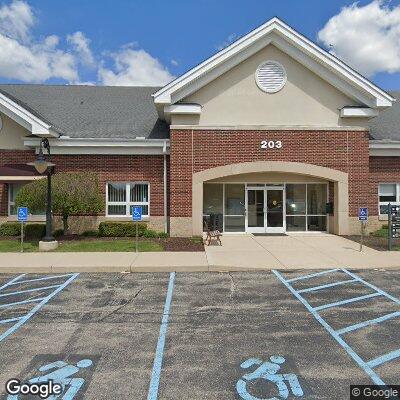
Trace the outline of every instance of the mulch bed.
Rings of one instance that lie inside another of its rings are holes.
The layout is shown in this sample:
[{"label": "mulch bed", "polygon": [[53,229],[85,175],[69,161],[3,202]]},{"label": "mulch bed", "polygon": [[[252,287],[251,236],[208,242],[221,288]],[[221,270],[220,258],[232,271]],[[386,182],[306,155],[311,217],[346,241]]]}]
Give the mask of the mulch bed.
[{"label": "mulch bed", "polygon": [[[364,236],[363,244],[376,250],[381,251],[387,251],[388,249],[388,239],[385,237],[366,236],[365,238]],[[399,249],[400,243],[400,239],[393,239],[392,245],[392,249],[395,250]],[[346,238],[359,243],[360,241],[360,236],[358,235],[354,235],[352,236],[343,236]]]}]

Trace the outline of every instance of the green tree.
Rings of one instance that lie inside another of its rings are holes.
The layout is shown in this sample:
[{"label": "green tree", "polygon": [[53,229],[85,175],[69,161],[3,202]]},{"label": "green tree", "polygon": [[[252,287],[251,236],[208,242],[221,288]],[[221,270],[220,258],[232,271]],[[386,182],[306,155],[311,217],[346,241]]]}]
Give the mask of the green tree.
[{"label": "green tree", "polygon": [[[104,210],[104,200],[99,189],[99,183],[97,175],[93,173],[83,172],[63,172],[52,175],[52,208],[53,214],[62,216],[64,232],[68,232],[68,219],[70,215],[96,214]],[[24,206],[28,207],[29,211],[35,213],[45,210],[46,203],[47,179],[40,179],[23,186],[17,194],[15,202],[16,206]]]}]

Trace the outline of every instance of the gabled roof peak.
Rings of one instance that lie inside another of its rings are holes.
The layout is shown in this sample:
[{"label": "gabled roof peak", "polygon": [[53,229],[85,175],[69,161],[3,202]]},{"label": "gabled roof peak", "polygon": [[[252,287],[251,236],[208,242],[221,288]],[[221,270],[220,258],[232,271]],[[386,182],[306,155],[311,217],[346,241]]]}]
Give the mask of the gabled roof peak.
[{"label": "gabled roof peak", "polygon": [[307,38],[299,33],[277,17],[273,17],[265,23],[234,42],[165,86],[152,95],[160,115],[163,115],[163,106],[176,103],[199,89],[269,44],[273,44],[333,85],[338,89],[361,104],[372,108],[387,107],[391,105],[394,100],[391,96],[336,57],[329,53]]}]

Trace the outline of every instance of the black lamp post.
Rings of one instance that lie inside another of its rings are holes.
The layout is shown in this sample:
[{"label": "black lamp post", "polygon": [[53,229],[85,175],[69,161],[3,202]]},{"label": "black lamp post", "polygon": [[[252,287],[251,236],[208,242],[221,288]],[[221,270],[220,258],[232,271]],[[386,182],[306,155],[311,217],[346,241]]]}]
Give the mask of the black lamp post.
[{"label": "black lamp post", "polygon": [[47,152],[50,157],[50,147],[49,142],[47,138],[41,138],[39,152],[35,161],[27,164],[31,166],[34,166],[38,173],[41,174],[47,173],[47,190],[46,213],[46,234],[42,241],[48,242],[52,242],[55,240],[52,234],[52,217],[51,212],[52,208],[51,191],[51,176],[53,168],[56,164],[49,162],[51,161],[46,161],[43,151],[43,146],[47,151]]}]

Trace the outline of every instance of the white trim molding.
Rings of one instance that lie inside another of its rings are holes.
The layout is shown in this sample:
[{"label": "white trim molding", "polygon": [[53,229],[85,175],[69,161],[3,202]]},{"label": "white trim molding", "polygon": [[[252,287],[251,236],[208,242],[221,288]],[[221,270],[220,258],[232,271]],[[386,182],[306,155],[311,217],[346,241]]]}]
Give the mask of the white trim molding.
[{"label": "white trim molding", "polygon": [[164,108],[164,117],[166,121],[170,123],[171,121],[171,115],[199,115],[201,114],[202,106],[198,104],[175,104],[171,105],[166,105]]},{"label": "white trim molding", "polygon": [[[69,138],[65,137],[61,139],[49,139],[52,154],[98,154],[121,155],[156,155],[169,154],[169,149],[170,143],[169,139],[145,139],[141,138],[133,139],[123,139],[115,140],[109,139],[89,138],[85,139]],[[24,145],[31,148],[35,148],[38,151],[40,139],[32,138],[24,140]]]},{"label": "white trim molding", "polygon": [[344,93],[360,103],[372,108],[389,107],[395,100],[394,98],[331,54],[324,50],[280,20],[275,17],[206,60],[180,77],[165,86],[152,95],[161,119],[164,117],[164,106],[176,103],[202,87],[271,43],[286,51],[290,50],[290,55]]},{"label": "white trim molding", "polygon": [[371,140],[369,143],[369,150],[370,156],[391,156],[400,157],[400,141],[395,141],[375,140]]},{"label": "white trim molding", "polygon": [[60,135],[55,131],[54,131],[50,125],[34,115],[23,107],[2,93],[0,93],[0,111],[12,119],[19,124],[27,129],[34,135],[42,137],[57,137]]},{"label": "white trim molding", "polygon": [[364,107],[343,107],[340,111],[340,117],[347,117],[366,118],[370,118],[378,116],[379,112],[375,109]]}]

